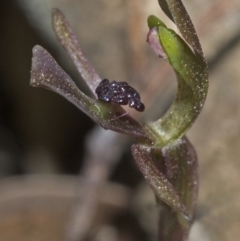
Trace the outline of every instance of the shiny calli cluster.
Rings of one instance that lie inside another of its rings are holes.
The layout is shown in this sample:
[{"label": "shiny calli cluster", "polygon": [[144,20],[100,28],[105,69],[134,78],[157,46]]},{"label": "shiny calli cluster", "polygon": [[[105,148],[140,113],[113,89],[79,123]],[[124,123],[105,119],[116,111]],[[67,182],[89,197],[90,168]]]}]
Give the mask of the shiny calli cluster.
[{"label": "shiny calli cluster", "polygon": [[103,79],[100,83],[95,92],[100,100],[107,102],[110,102],[121,105],[127,105],[127,104],[131,107],[136,109],[136,110],[141,112],[144,111],[145,107],[143,103],[141,102],[139,93],[132,87],[127,84],[129,83],[123,82],[118,82],[114,81],[110,82],[109,81],[108,79]]}]

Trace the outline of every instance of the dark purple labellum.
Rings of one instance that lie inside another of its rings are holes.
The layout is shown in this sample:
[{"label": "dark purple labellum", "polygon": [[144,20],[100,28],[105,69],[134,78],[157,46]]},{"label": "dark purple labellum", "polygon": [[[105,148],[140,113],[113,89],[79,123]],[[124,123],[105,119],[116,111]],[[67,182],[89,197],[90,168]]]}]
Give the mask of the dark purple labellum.
[{"label": "dark purple labellum", "polygon": [[114,81],[110,82],[109,81],[108,79],[103,79],[100,83],[98,87],[96,88],[95,92],[100,100],[107,102],[111,102],[120,105],[126,105],[128,104],[131,108],[135,108],[136,110],[141,112],[144,111],[145,107],[143,103],[141,102],[139,93],[132,87],[127,84],[129,83],[123,82],[118,82]]}]

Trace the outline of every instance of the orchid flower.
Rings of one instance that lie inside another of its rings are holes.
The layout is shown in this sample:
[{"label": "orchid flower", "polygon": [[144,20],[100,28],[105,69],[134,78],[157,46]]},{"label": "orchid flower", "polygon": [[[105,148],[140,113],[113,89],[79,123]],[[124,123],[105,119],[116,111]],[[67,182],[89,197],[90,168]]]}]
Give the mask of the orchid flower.
[{"label": "orchid flower", "polygon": [[159,19],[154,16],[149,16],[148,20],[149,32],[146,39],[158,57],[165,59],[172,67],[176,74],[178,85],[176,97],[170,108],[163,117],[158,120],[142,124],[135,120],[119,105],[98,100],[95,91],[102,80],[84,55],[74,32],[61,11],[55,8],[52,13],[53,28],[59,41],[71,58],[80,74],[92,93],[92,99],[83,93],[69,76],[57,63],[47,51],[40,46],[34,46],[33,51],[31,78],[31,85],[35,87],[42,87],[53,91],[61,95],[90,117],[94,121],[102,126],[103,128],[129,135],[137,139],[138,143],[132,146],[132,153],[135,160],[146,181],[152,189],[159,205],[159,240],[168,241],[175,241],[186,240],[191,226],[193,222],[196,208],[198,188],[197,156],[193,147],[185,135],[200,113],[206,98],[208,87],[208,74],[207,65],[196,32],[189,16],[180,0],[159,0],[159,4],[168,17],[175,23],[180,32],[181,36],[170,29]]}]

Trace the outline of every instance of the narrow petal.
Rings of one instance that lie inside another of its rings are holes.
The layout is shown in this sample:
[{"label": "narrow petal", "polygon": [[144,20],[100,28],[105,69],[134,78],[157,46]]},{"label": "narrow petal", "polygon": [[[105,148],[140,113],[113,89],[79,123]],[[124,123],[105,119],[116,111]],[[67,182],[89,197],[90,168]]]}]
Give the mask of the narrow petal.
[{"label": "narrow petal", "polygon": [[75,65],[78,71],[88,86],[94,96],[97,97],[95,91],[97,87],[101,80],[101,79],[97,73],[84,55],[80,46],[77,39],[76,35],[67,20],[62,12],[58,9],[53,9],[52,12],[52,20],[53,28],[57,37],[59,41],[71,58]]}]

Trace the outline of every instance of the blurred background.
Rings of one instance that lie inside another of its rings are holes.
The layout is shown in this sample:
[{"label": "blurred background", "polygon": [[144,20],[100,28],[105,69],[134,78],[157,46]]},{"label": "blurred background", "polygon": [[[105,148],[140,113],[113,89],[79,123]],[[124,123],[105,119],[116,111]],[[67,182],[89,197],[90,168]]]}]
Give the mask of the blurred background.
[{"label": "blurred background", "polygon": [[[176,89],[175,77],[170,67],[163,61],[157,58],[146,43],[147,27],[146,20],[148,15],[153,14],[167,22],[169,27],[174,28],[159,8],[157,1],[137,0],[50,0],[2,0],[0,4],[0,139],[0,240],[14,241],[43,240],[64,240],[75,241],[79,240],[112,241],[156,240],[157,220],[154,196],[145,183],[131,155],[130,146],[135,141],[122,135],[103,130],[73,105],[54,93],[43,89],[29,87],[32,52],[33,45],[40,45],[47,49],[56,60],[84,92],[90,94],[70,59],[57,41],[51,27],[51,9],[56,7],[62,10],[78,36],[82,49],[101,77],[119,81],[127,81],[140,92],[146,108],[145,112],[140,114],[128,109],[134,117],[143,121],[155,120],[165,112],[173,100]],[[195,124],[188,133],[188,137],[195,147],[199,157],[200,190],[196,221],[189,240],[222,241],[237,240],[240,235],[240,71],[239,63],[240,55],[240,0],[185,0],[184,3],[195,26],[208,62],[210,71],[210,85],[208,97],[204,109]]]}]

